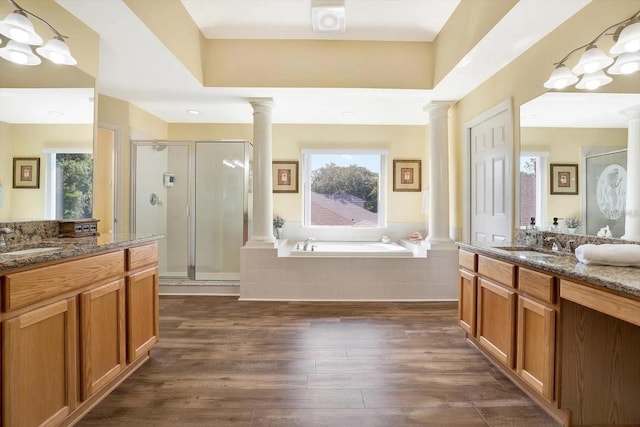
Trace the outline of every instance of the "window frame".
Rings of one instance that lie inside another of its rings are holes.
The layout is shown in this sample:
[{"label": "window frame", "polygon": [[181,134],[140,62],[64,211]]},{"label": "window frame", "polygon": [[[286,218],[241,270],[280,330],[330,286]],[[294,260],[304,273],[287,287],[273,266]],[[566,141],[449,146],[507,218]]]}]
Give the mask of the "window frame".
[{"label": "window frame", "polygon": [[[388,150],[384,149],[339,148],[306,148],[301,151],[302,165],[301,177],[302,181],[302,221],[302,227],[308,229],[316,229],[367,230],[387,228],[386,215],[386,201]],[[380,167],[378,186],[378,224],[375,226],[366,226],[358,227],[347,225],[315,225],[311,224],[311,165],[311,157],[317,154],[348,155],[379,155]]]}]

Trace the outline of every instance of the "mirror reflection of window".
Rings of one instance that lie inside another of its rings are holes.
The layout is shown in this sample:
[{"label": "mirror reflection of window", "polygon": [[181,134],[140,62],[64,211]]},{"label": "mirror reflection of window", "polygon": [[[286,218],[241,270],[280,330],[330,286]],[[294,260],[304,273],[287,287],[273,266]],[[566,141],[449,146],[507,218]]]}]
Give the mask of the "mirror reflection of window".
[{"label": "mirror reflection of window", "polygon": [[89,153],[67,152],[63,149],[47,153],[46,214],[47,219],[81,219],[92,218],[92,211],[93,187],[92,183],[93,175],[93,155]]},{"label": "mirror reflection of window", "polygon": [[548,153],[522,153],[520,159],[520,211],[519,226],[522,228],[530,224],[530,220],[532,217],[536,218],[536,223],[540,228],[545,226],[546,211],[545,204],[546,175],[545,173]]}]

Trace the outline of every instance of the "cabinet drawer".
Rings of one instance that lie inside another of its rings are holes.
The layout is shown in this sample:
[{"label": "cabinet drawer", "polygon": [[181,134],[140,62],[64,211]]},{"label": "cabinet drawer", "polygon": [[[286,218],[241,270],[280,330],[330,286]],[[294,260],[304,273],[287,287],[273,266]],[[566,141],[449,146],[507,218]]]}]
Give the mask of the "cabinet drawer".
[{"label": "cabinet drawer", "polygon": [[516,268],[515,266],[509,263],[493,259],[480,255],[478,258],[478,271],[481,275],[489,278],[497,282],[510,287],[515,287],[514,283]]},{"label": "cabinet drawer", "polygon": [[464,268],[469,271],[476,272],[477,270],[477,254],[460,249],[459,252],[459,263],[460,267]]},{"label": "cabinet drawer", "polygon": [[124,275],[124,256],[123,251],[114,252],[57,264],[12,274],[5,276],[5,285],[3,291],[4,310],[9,311],[19,308],[84,287],[88,285]]},{"label": "cabinet drawer", "polygon": [[553,304],[555,303],[555,278],[552,276],[525,268],[519,266],[518,273],[518,288],[523,292],[547,302]]},{"label": "cabinet drawer", "polygon": [[135,247],[127,249],[127,270],[134,270],[142,267],[156,264],[158,261],[158,243],[154,241],[154,243],[142,246]]}]

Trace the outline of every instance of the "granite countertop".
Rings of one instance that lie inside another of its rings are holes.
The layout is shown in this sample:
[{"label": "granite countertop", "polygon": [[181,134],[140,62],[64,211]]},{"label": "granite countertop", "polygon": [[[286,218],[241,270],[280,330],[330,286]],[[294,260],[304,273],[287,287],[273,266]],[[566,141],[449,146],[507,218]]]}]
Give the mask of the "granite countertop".
[{"label": "granite countertop", "polygon": [[[535,248],[540,254],[519,254],[515,252],[497,247],[484,246],[476,244],[472,245],[467,243],[457,242],[460,248],[483,254],[522,265],[584,282],[597,286],[601,286],[625,294],[640,297],[640,268],[592,265],[582,264],[573,254],[563,253],[556,253],[556,256],[545,256],[545,253],[554,253],[540,248]],[[522,248],[526,251],[534,251],[534,248]],[[503,246],[508,248],[508,243]]]},{"label": "granite countertop", "polygon": [[[95,253],[147,243],[163,239],[164,235],[103,234],[99,236],[75,238],[45,238],[36,243],[31,243],[20,245],[10,245],[0,248],[0,275],[4,274],[9,270],[20,268],[46,262]],[[46,248],[58,248],[56,249],[42,252],[22,254],[8,254],[8,253],[27,249]]]}]

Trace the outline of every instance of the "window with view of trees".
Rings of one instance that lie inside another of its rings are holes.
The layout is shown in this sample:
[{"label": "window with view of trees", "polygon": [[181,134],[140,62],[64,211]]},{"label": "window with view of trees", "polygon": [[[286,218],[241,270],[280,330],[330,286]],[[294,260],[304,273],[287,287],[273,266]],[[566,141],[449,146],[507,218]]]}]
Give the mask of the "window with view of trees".
[{"label": "window with view of trees", "polygon": [[383,203],[384,199],[381,184],[384,180],[385,153],[368,151],[333,152],[308,150],[303,152],[305,216],[305,225],[316,226],[384,227]]}]

